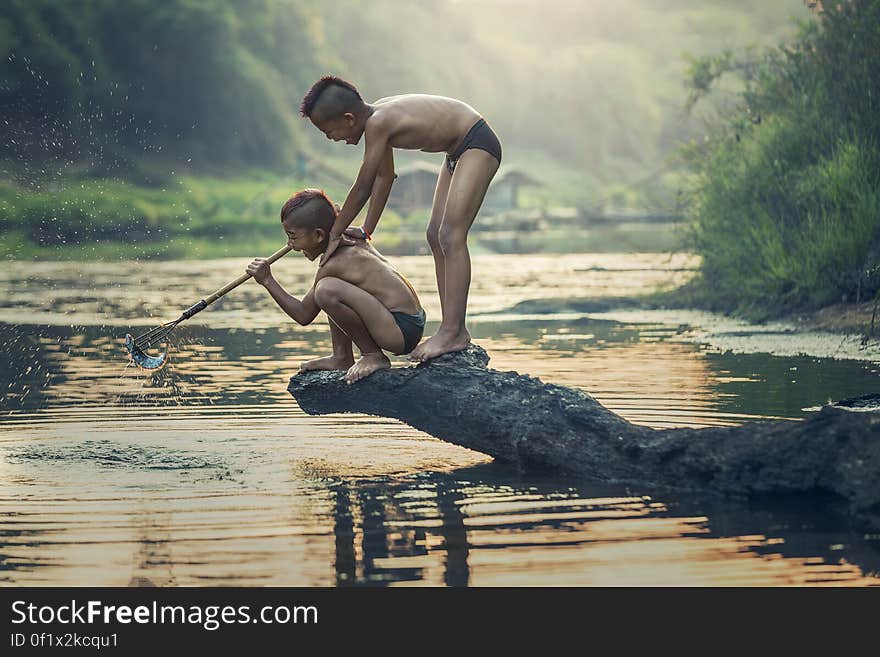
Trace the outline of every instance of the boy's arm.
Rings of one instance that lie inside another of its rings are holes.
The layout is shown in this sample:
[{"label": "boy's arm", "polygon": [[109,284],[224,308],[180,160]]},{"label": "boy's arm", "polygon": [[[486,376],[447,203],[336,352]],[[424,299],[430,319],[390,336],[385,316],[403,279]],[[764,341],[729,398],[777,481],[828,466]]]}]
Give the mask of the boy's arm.
[{"label": "boy's arm", "polygon": [[310,289],[301,301],[286,292],[274,278],[271,278],[263,285],[282,310],[301,325],[305,326],[311,323],[317,316],[320,310],[314,299],[314,288]]},{"label": "boy's arm", "polygon": [[389,147],[389,133],[381,117],[375,116],[364,134],[366,143],[364,159],[355,182],[345,200],[330,232],[330,241],[327,248],[320,261],[320,265],[324,264],[338,247],[342,235],[370,198],[372,194],[377,175],[386,155],[386,151]]},{"label": "boy's arm", "polygon": [[314,286],[309,290],[302,300],[298,299],[287,293],[273,277],[269,266],[262,257],[253,261],[246,271],[251,274],[257,282],[263,285],[282,310],[300,324],[304,326],[310,324],[317,316],[320,310],[314,299]]},{"label": "boy's arm", "polygon": [[386,154],[382,161],[373,185],[367,214],[363,226],[368,235],[372,235],[376,227],[387,202],[396,175],[394,171],[393,148],[389,145],[386,149]]}]

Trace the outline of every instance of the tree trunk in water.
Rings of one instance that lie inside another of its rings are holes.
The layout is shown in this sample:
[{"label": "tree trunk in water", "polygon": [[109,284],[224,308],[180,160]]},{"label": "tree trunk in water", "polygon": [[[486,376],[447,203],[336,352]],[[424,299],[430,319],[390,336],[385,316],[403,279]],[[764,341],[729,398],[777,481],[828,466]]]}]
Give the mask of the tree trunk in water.
[{"label": "tree trunk in water", "polygon": [[607,482],[624,482],[736,494],[833,493],[849,501],[851,511],[870,526],[880,526],[880,414],[828,406],[803,421],[762,421],[736,427],[657,430],[631,423],[602,406],[588,394],[523,375],[488,369],[488,354],[474,344],[463,352],[446,355],[416,367],[382,370],[353,385],[345,384],[342,372],[302,372],[291,378],[288,390],[308,414],[351,412],[395,418],[445,441],[475,450],[528,470],[551,470]]}]

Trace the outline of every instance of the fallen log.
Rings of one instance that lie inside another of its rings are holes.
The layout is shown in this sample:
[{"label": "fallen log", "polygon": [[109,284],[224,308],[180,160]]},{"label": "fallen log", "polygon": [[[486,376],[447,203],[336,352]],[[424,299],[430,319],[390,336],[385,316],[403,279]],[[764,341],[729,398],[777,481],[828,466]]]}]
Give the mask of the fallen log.
[{"label": "fallen log", "polygon": [[302,372],[290,378],[289,391],[307,414],[351,412],[395,418],[436,437],[492,456],[526,470],[552,470],[605,482],[631,483],[750,496],[809,493],[833,494],[847,500],[851,511],[872,526],[880,526],[880,414],[827,406],[802,421],[759,421],[734,427],[658,430],[630,423],[581,391],[546,383],[530,376],[488,369],[489,356],[474,344],[464,352],[446,355],[419,366],[380,371],[353,385],[345,384],[342,372]]}]

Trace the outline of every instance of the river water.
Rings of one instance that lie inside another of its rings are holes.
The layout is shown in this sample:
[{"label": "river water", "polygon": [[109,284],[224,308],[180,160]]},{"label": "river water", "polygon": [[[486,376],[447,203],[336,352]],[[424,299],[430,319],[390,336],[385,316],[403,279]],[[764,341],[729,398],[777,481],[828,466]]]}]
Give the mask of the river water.
[{"label": "river water", "polygon": [[[880,584],[880,536],[853,527],[837,505],[810,499],[752,502],[596,483],[567,477],[528,477],[473,451],[447,444],[393,420],[357,415],[307,416],[285,390],[300,361],[329,353],[329,335],[323,319],[303,328],[288,320],[259,286],[249,282],[174,331],[169,366],[155,374],[128,366],[122,339],[166,321],[242,272],[246,259],[105,263],[6,263],[0,277],[0,581],[7,585],[871,585]],[[801,418],[826,401],[876,391],[878,365],[867,361],[730,352],[694,340],[680,317],[632,312],[619,317],[568,312],[529,314],[504,311],[528,299],[628,296],[685,282],[695,261],[685,255],[577,255],[475,256],[469,320],[473,336],[492,356],[491,366],[582,389],[630,421],[656,427],[730,425],[760,418]],[[430,257],[391,258],[419,290],[433,330],[439,311]],[[306,291],[316,266],[294,252],[274,266],[277,278],[295,295]]]}]

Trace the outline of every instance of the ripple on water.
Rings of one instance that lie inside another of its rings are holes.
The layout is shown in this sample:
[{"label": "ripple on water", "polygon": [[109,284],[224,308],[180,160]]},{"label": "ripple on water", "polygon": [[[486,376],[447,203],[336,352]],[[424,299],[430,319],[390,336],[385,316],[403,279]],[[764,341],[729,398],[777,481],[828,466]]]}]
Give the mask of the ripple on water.
[{"label": "ripple on water", "polygon": [[123,445],[111,440],[84,440],[86,441],[57,445],[31,445],[10,450],[8,457],[9,462],[14,463],[24,460],[44,462],[53,462],[88,461],[102,466],[123,467],[146,470],[184,470],[225,467],[224,460],[215,456],[197,454],[176,450],[165,445],[146,446],[140,445]]},{"label": "ripple on water", "polygon": [[[210,417],[192,418],[192,409],[164,410],[164,417],[102,418],[91,424],[80,418],[80,441],[65,434],[70,425],[62,420],[33,427],[0,425],[0,433],[16,436],[0,445],[0,580],[17,585],[357,585],[676,584],[707,585],[878,584],[877,580],[834,553],[828,558],[784,552],[792,534],[779,519],[725,529],[727,518],[704,514],[622,488],[550,479],[533,480],[491,463],[483,456],[436,440],[398,423],[370,418],[300,418],[261,418],[256,407],[243,414],[213,412]],[[853,540],[839,531],[826,541],[845,545]]]},{"label": "ripple on water", "polygon": [[[3,416],[0,420],[0,582],[16,585],[463,585],[632,584],[719,585],[878,584],[877,540],[858,535],[816,509],[787,513],[724,505],[685,504],[682,497],[552,478],[535,479],[490,463],[489,457],[438,441],[396,421],[355,415],[312,417],[303,414],[286,391],[287,379],[302,360],[325,354],[331,348],[325,322],[305,328],[289,325],[258,286],[245,286],[180,329],[169,369],[157,377],[126,368],[121,335],[152,327],[200,288],[215,289],[239,273],[241,262],[231,259],[217,262],[152,263],[131,267],[39,263],[0,271],[0,328]],[[515,370],[585,390],[627,419],[657,427],[739,423],[758,417],[799,417],[833,390],[852,397],[877,374],[858,365],[709,353],[683,341],[676,322],[604,321],[583,314],[484,316],[471,327],[476,339],[492,353],[494,368]],[[475,316],[541,297],[624,296],[674,282],[681,274],[661,256],[519,256],[513,268],[508,256],[475,257],[471,305]],[[419,290],[431,319],[439,317],[432,260],[428,258],[394,259]],[[314,263],[285,258],[278,271],[293,292],[309,285]],[[146,275],[163,285],[143,286]]]}]

